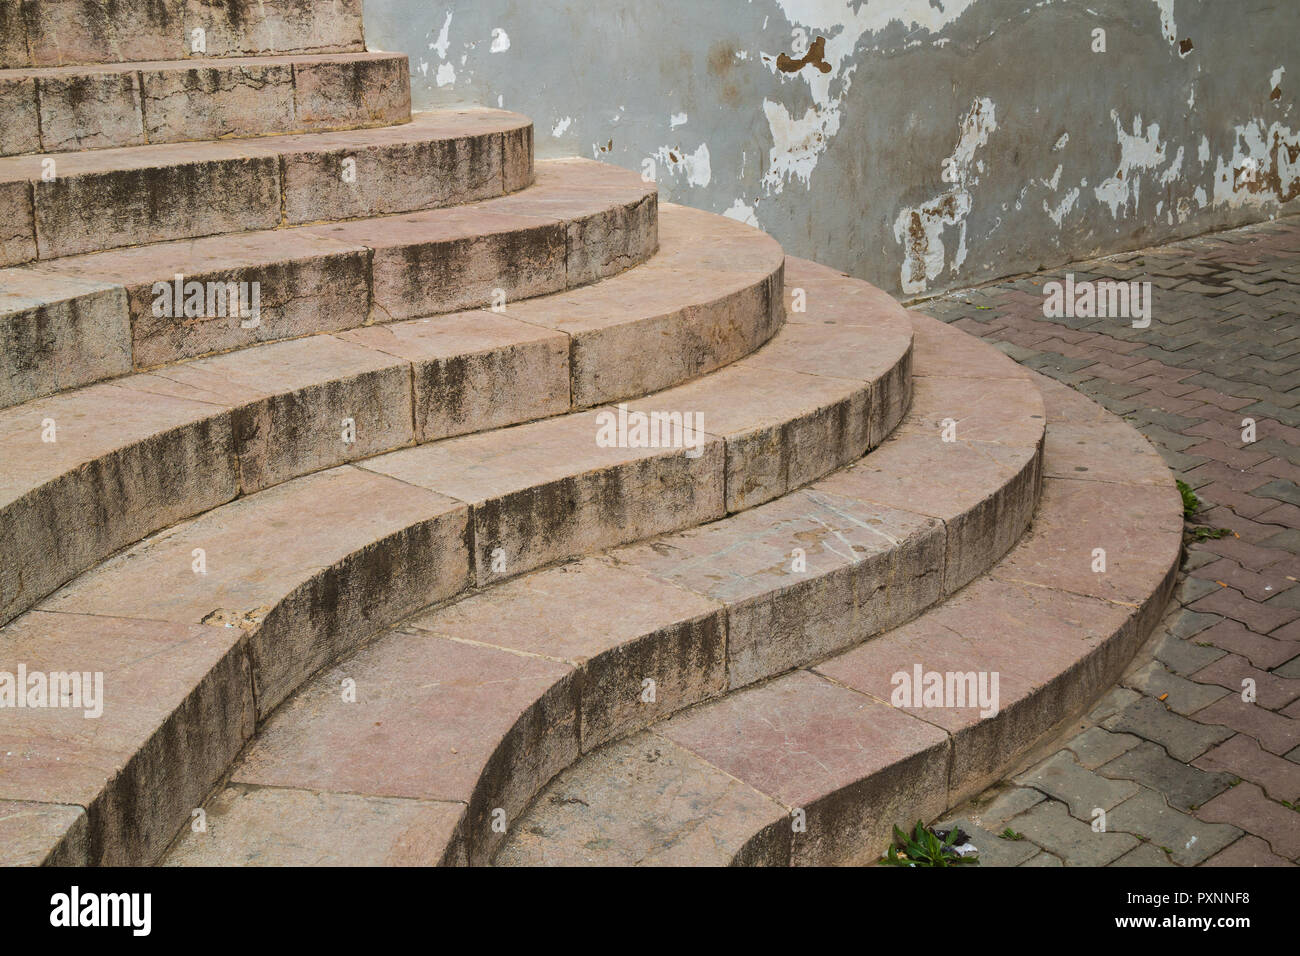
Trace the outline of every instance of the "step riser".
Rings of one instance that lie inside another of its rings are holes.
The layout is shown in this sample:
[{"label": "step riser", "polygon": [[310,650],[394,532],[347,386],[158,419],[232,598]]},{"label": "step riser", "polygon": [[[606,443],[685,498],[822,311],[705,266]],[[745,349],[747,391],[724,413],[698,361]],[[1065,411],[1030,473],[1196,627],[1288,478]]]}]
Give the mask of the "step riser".
[{"label": "step riser", "polygon": [[[463,239],[424,242],[382,250],[337,240],[309,226],[302,236],[320,249],[315,255],[261,266],[183,273],[185,284],[200,283],[205,296],[212,287],[258,290],[258,321],[232,315],[217,319],[155,316],[156,306],[175,312],[175,276],[166,272],[164,249],[150,250],[134,268],[157,270],[115,292],[106,280],[121,271],[117,255],[68,258],[31,271],[0,272],[0,281],[17,296],[10,307],[0,298],[0,335],[14,346],[1,356],[0,407],[6,407],[129,372],[272,341],[483,307],[501,290],[509,302],[557,292],[625,268],[629,254],[645,260],[657,249],[655,201],[652,195],[589,219],[627,223],[626,240],[612,248],[599,243],[601,232],[554,223]],[[214,243],[234,255],[264,249],[269,259],[278,240],[273,234]],[[600,355],[574,355],[575,375],[595,379]],[[702,331],[722,327],[719,313],[730,299],[693,317]],[[616,398],[638,387],[606,372]],[[770,324],[760,327],[755,346],[772,333]],[[751,317],[738,326],[747,330],[755,328]],[[123,337],[134,339],[124,356]],[[188,244],[176,254],[194,255]]]},{"label": "step riser", "polygon": [[[944,599],[945,557],[954,546],[942,522],[919,523],[890,551],[859,556],[852,565],[752,600],[724,601],[718,612],[723,619],[708,627],[687,630],[688,621],[646,635],[630,646],[651,661],[627,670],[628,644],[584,662],[569,711],[554,715],[555,701],[535,705],[524,713],[492,756],[443,864],[456,865],[461,854],[469,865],[487,865],[508,836],[494,831],[490,819],[493,808],[504,808],[512,822],[552,777],[595,748],[648,727],[681,710],[852,647],[910,621]],[[904,768],[906,778],[890,777],[887,786],[875,781],[847,799],[807,807],[810,833],[837,834],[861,830],[865,821],[894,820],[896,816],[856,817],[854,801],[877,795],[906,810],[934,802],[933,816],[940,814],[947,783],[947,747]],[[687,564],[690,550],[674,553],[673,538],[613,552],[617,566],[636,568],[684,588],[691,575],[673,576],[665,570]],[[1013,527],[1012,542],[1027,528],[1037,502],[1041,461],[1038,450],[1000,495],[1018,507],[1000,509],[998,518]],[[741,855],[751,865],[783,865],[791,859],[790,821],[783,815]],[[655,674],[673,696],[653,707],[626,707],[645,674]],[[675,680],[673,668],[655,667],[653,660],[708,661],[718,658],[721,633],[721,675],[708,666],[694,665],[695,680]],[[831,514],[849,513],[863,503],[820,493],[815,486],[804,494],[821,501]],[[985,539],[970,563],[982,559],[986,570],[1006,553],[991,539]],[[557,728],[581,727],[567,748],[541,749]],[[834,840],[796,849],[797,859],[808,860],[836,845]],[[789,530],[782,535],[814,552],[812,524],[807,531]],[[464,624],[440,623],[436,611],[427,626],[442,633],[464,632]],[[531,757],[540,752],[551,754],[551,762],[539,767]],[[745,515],[761,523],[763,508]],[[875,833],[860,833],[852,838],[874,840]],[[591,695],[588,688],[618,687]],[[990,500],[973,511],[995,507]]]},{"label": "step riser", "polygon": [[[499,540],[529,538],[539,516],[551,522],[555,508],[534,509],[532,501],[517,506],[508,529],[498,510],[459,507],[374,543],[346,561],[336,562],[275,605],[246,639],[259,722],[325,663],[355,650],[365,640],[418,609],[462,591],[471,579],[470,549],[485,553],[477,529],[489,527]],[[699,677],[692,662],[671,704],[682,707],[716,693],[721,683],[722,617],[708,619],[684,622],[644,643],[641,661],[621,652],[592,663],[592,694],[583,701],[569,684],[553,688],[517,723],[489,765],[466,819],[487,818],[495,807],[506,806],[512,817],[522,811],[538,788],[577,757],[579,712],[587,712],[585,748],[639,727],[645,709],[609,706],[614,690],[602,699],[598,687],[624,684],[631,671],[656,660],[713,661],[712,676]],[[589,480],[586,511],[566,513],[562,542],[579,552],[602,549],[626,540],[705,521],[721,514],[721,447],[716,441],[697,461],[712,467],[713,477],[701,475],[686,483],[673,477],[687,458],[667,458],[667,468],[647,468],[645,462]],[[126,864],[150,863],[163,848],[157,837],[135,833],[113,808],[138,805],[146,794],[134,791],[136,776],[116,780],[90,813],[92,862]],[[713,516],[674,502],[629,530],[623,515],[675,485],[692,497],[700,487],[716,487]],[[136,616],[152,612],[114,605],[113,588],[107,597],[96,598],[92,579],[89,593],[77,584],[55,596],[48,606],[61,612]],[[200,542],[212,544],[201,517],[165,536],[168,547],[185,556]],[[192,803],[188,791],[167,798],[176,810],[163,814],[174,832],[187,821]],[[152,759],[160,766],[182,767],[186,756],[177,749]],[[496,844],[478,847],[468,840],[470,861],[485,861]],[[558,498],[543,494],[537,498],[548,506],[584,495],[565,488]],[[152,791],[174,793],[156,771],[144,776]],[[156,735],[145,753],[179,738],[163,732]],[[545,542],[546,557],[567,558],[552,541]],[[210,788],[225,765],[200,776]],[[190,600],[174,587],[168,590],[178,602]],[[150,541],[130,553],[148,556]],[[170,612],[158,606],[152,613],[166,619]],[[192,626],[199,621],[178,619],[177,626]],[[125,559],[148,563],[147,556]],[[550,756],[539,764],[539,752]]]},{"label": "step riser", "polygon": [[[408,489],[400,513],[375,519],[393,530],[360,548],[339,553],[333,541],[320,548],[325,568],[306,568],[269,613],[264,609],[218,609],[231,624],[198,624],[205,601],[190,572],[146,545],[134,559],[151,565],[148,573],[166,584],[171,599],[154,607],[157,623],[126,622],[118,626],[146,626],[171,632],[178,641],[197,639],[221,645],[221,656],[196,683],[186,702],[172,709],[120,774],[87,804],[89,833],[86,862],[96,865],[138,865],[155,860],[254,732],[257,707],[272,708],[302,676],[430,602],[442,600],[467,585],[467,509],[418,489]],[[206,548],[212,574],[220,574],[223,561],[240,546],[239,534],[200,520],[175,532],[187,554],[194,545]],[[317,477],[323,509],[387,482],[348,468]],[[114,601],[114,595],[89,593],[54,602],[62,614],[35,613],[10,629],[17,642],[44,621],[68,622],[80,609]],[[81,793],[43,790],[39,770],[32,782],[19,775],[0,783],[0,793],[31,787],[51,802],[75,803]],[[290,516],[272,501],[257,504],[269,525],[283,527]],[[192,623],[183,622],[175,607],[190,602]],[[194,748],[187,742],[202,736],[205,746]],[[51,642],[28,638],[28,643],[43,647]],[[86,618],[82,626],[95,627],[94,618]],[[68,664],[52,652],[58,667]],[[256,624],[258,610],[267,616]]]},{"label": "step riser", "polygon": [[394,125],[411,120],[406,57],[392,54],[376,54],[354,59],[305,59],[293,62],[237,61],[216,66],[179,67],[145,64],[140,69],[54,70],[0,77],[0,116],[12,132],[0,154],[48,153]]},{"label": "step riser", "polygon": [[0,68],[176,59],[191,55],[196,27],[204,32],[205,56],[229,56],[280,53],[358,52],[364,49],[361,0],[333,0],[327,4],[303,0],[276,0],[270,3],[253,0],[179,0],[109,3],[81,0],[0,0]]},{"label": "step riser", "polygon": [[942,746],[836,792],[807,807],[807,833],[791,835],[789,814],[782,814],[737,853],[732,865],[821,866],[862,865],[877,861],[892,841],[892,824],[934,820],[1006,776],[1036,744],[1083,716],[1107,688],[1115,685],[1169,601],[1177,575],[1176,555],[1163,582],[1123,625],[1078,661],[1026,696],[1003,708],[996,716],[959,731]]},{"label": "step riser", "polygon": [[[0,240],[0,265],[11,265],[151,243],[293,226],[310,222],[418,211],[499,196],[512,184],[531,182],[530,134],[517,130],[448,143],[379,145],[294,152],[279,157],[275,137],[248,142],[227,158],[191,161],[175,146],[178,165],[62,173],[52,181],[41,180],[41,158],[8,159],[29,179],[0,182],[0,213],[9,214]],[[344,159],[356,160],[357,182],[344,183]],[[73,159],[66,159],[59,168],[66,169]]]}]

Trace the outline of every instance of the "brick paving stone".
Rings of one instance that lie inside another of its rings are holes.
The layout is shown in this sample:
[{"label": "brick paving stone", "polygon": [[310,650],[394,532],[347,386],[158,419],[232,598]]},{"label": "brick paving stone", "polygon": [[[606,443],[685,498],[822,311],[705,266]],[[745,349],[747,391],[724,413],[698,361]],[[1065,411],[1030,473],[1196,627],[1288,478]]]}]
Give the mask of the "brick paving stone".
[{"label": "brick paving stone", "polygon": [[1228,788],[1236,778],[1229,774],[1205,771],[1171,758],[1161,746],[1144,741],[1137,747],[1100,767],[1097,773],[1107,777],[1132,780],[1150,789],[1160,792],[1171,806],[1183,810],[1193,810]]},{"label": "brick paving stone", "polygon": [[1221,727],[1206,726],[1172,712],[1154,698],[1142,697],[1102,723],[1107,730],[1131,733],[1160,744],[1176,759],[1188,762],[1199,756],[1216,744],[1232,736],[1232,731]]},{"label": "brick paving stone", "polygon": [[1207,860],[1203,865],[1210,867],[1290,867],[1295,865],[1274,853],[1267,842],[1247,833],[1234,843]]},{"label": "brick paving stone", "polygon": [[1270,606],[1253,600],[1234,588],[1228,587],[1211,594],[1192,605],[1193,610],[1218,614],[1239,621],[1259,633],[1268,633],[1300,617],[1300,611],[1288,608]]},{"label": "brick paving stone", "polygon": [[979,852],[979,866],[1005,867],[1018,866],[1038,853],[1038,847],[1026,839],[1016,840],[1004,838],[978,825],[964,817],[947,819],[935,826],[940,827],[959,826],[969,837],[971,842]]},{"label": "brick paving stone", "polygon": [[1111,863],[1110,866],[1143,868],[1156,867],[1172,867],[1176,865],[1171,862],[1167,853],[1150,843],[1143,843]]},{"label": "brick paving stone", "polygon": [[1112,831],[1128,832],[1141,837],[1166,851],[1175,863],[1182,865],[1196,865],[1235,841],[1244,832],[1235,826],[1202,820],[1179,811],[1167,805],[1162,795],[1143,787],[1137,794],[1112,810],[1107,816],[1107,828]]},{"label": "brick paving stone", "polygon": [[1155,658],[1176,674],[1185,676],[1199,670],[1223,656],[1225,652],[1221,649],[1191,640],[1180,639],[1169,633],[1164,633],[1157,638],[1152,649]]},{"label": "brick paving stone", "polygon": [[1241,656],[1259,669],[1271,669],[1288,660],[1295,648],[1293,643],[1257,634],[1235,621],[1226,620],[1198,635],[1198,640]]},{"label": "brick paving stone", "polygon": [[1290,860],[1300,859],[1300,828],[1297,824],[1295,811],[1267,798],[1260,788],[1248,782],[1243,782],[1219,795],[1196,811],[1196,817],[1213,822],[1229,822],[1265,840],[1275,854]]},{"label": "brick paving stone", "polygon": [[1119,832],[1095,832],[1089,823],[1084,823],[1072,818],[1065,803],[1050,799],[1009,821],[1007,825],[1047,851],[1063,860],[1066,866],[1101,866],[1110,863],[1138,845],[1139,841],[1131,834]]},{"label": "brick paving stone", "polygon": [[1238,695],[1229,694],[1195,714],[1195,719],[1200,722],[1221,724],[1253,738],[1265,749],[1275,754],[1283,755],[1300,745],[1300,722],[1264,708],[1257,703],[1247,703]]},{"label": "brick paving stone", "polygon": [[[1300,217],[1292,217],[1067,266],[1048,274],[1013,278],[920,306],[1002,348],[1008,355],[1088,395],[1144,432],[1164,460],[1203,500],[1192,524],[1230,530],[1226,537],[1189,542],[1171,609],[1123,682],[1104,694],[1063,749],[1023,776],[1053,792],[1050,800],[1025,787],[995,787],[972,803],[986,828],[1027,819],[1045,850],[1025,859],[1024,866],[1111,862],[1115,865],[1169,865],[1155,842],[1135,845],[1117,854],[1077,838],[1091,832],[1066,809],[1109,791],[1099,779],[1128,780],[1145,788],[1110,811],[1153,817],[1173,840],[1187,829],[1189,808],[1205,823],[1230,824],[1248,833],[1207,855],[1199,839],[1179,863],[1201,853],[1206,865],[1281,865],[1300,856],[1300,830],[1295,813],[1277,801],[1297,799],[1295,769],[1300,766],[1300,551],[1300,322]],[[1043,319],[1041,285],[1068,272],[1087,277],[1147,280],[1155,287],[1156,320],[1145,330],[1108,319]],[[1257,702],[1241,701],[1242,680],[1255,681]],[[1244,418],[1255,419],[1255,442],[1243,442]],[[1270,793],[1249,782],[1228,786],[1235,776],[1260,780]]]},{"label": "brick paving stone", "polygon": [[1270,710],[1282,709],[1300,697],[1300,680],[1281,677],[1254,667],[1242,656],[1229,654],[1192,675],[1193,680],[1208,683],[1214,683],[1238,694],[1242,693],[1247,680],[1253,681],[1257,702]]},{"label": "brick paving stone", "polygon": [[1188,715],[1200,710],[1230,692],[1218,686],[1192,681],[1172,673],[1157,661],[1152,661],[1124,679],[1124,684],[1158,699],[1176,713]]},{"label": "brick paving stone", "polygon": [[1094,770],[1142,743],[1140,738],[1127,734],[1113,734],[1099,727],[1092,727],[1067,742],[1067,747],[1074,755],[1079,765],[1088,770]]},{"label": "brick paving stone", "polygon": [[972,802],[973,819],[987,828],[1000,830],[1007,821],[1046,799],[1042,792],[1032,788],[1011,786],[996,792],[987,790]]},{"label": "brick paving stone", "polygon": [[1194,760],[1193,765],[1206,770],[1227,772],[1262,787],[1266,795],[1276,801],[1300,802],[1300,766],[1262,749],[1256,740],[1244,734],[1238,734]]},{"label": "brick paving stone", "polygon": [[1070,751],[1062,751],[1053,755],[1035,767],[1015,778],[1015,782],[1025,786],[1031,786],[1068,805],[1071,815],[1084,822],[1091,822],[1097,807],[1108,810],[1134,795],[1140,788],[1130,781],[1108,779],[1097,775],[1081,766]]}]

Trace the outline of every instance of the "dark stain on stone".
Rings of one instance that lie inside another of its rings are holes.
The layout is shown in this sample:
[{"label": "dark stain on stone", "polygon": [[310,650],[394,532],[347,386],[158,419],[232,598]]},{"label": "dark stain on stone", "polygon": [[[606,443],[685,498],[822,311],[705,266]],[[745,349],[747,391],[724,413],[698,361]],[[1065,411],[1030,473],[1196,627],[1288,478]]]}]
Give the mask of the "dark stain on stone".
[{"label": "dark stain on stone", "polygon": [[1274,88],[1271,92],[1269,97],[1271,101],[1278,101],[1281,97],[1281,91],[1280,86]]},{"label": "dark stain on stone", "polygon": [[1185,38],[1179,41],[1178,47],[1180,55],[1185,56],[1194,49],[1194,45],[1190,38]]},{"label": "dark stain on stone", "polygon": [[831,72],[832,66],[824,59],[826,39],[822,37],[817,37],[803,58],[796,60],[784,53],[780,54],[777,59],[777,68],[786,73],[797,73],[806,65],[812,65],[824,74]]}]

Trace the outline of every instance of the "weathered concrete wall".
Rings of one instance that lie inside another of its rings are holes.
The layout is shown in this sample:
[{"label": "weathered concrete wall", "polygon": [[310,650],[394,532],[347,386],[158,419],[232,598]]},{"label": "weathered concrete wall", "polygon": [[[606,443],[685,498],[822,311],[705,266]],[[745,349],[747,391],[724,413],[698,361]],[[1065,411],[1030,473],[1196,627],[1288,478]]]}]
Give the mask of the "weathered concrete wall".
[{"label": "weathered concrete wall", "polygon": [[1300,2],[1294,0],[572,0],[366,0],[367,43],[373,48],[409,53],[417,108],[470,102],[519,110],[536,120],[538,155],[585,155],[656,174],[663,198],[757,222],[794,254],[811,257],[911,296],[1300,210]]}]

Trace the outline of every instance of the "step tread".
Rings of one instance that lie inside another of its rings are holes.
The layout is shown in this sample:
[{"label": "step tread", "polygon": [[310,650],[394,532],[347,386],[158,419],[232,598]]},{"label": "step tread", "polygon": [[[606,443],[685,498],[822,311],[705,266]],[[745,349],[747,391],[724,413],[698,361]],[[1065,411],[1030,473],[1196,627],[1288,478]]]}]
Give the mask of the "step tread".
[{"label": "step tread", "polygon": [[[610,349],[575,350],[564,334],[489,311],[473,311],[358,330],[354,336],[311,336],[203,358],[31,401],[0,412],[0,444],[13,464],[0,475],[0,518],[25,545],[1,563],[6,619],[94,562],[157,529],[234,497],[301,474],[410,445],[567,413],[585,396],[570,393],[570,375],[594,379],[593,367]],[[692,342],[696,335],[715,340],[715,347],[699,362],[677,369],[683,377],[741,358],[773,334],[772,311],[747,314],[750,287],[770,283],[783,267],[778,246],[752,229],[733,223],[734,230],[749,233],[755,262],[766,261],[770,274],[725,274],[703,303],[683,297],[669,317],[629,309],[622,293],[641,282],[674,288],[673,270],[660,270],[606,293],[584,292],[589,305],[601,298],[622,321],[610,331],[624,341]],[[612,369],[603,379],[604,399],[642,393],[647,385],[676,383],[633,370],[625,379]],[[117,508],[107,516],[97,502],[105,484],[113,487]],[[669,240],[668,257],[688,256],[695,240]],[[356,422],[354,441],[343,444],[339,432],[346,417]],[[158,468],[168,477],[162,494],[148,476]],[[165,467],[169,460],[187,461],[185,469]]]},{"label": "step tread", "polygon": [[[205,621],[243,632],[251,656],[257,708],[269,711],[307,675],[384,622],[389,624],[461,588],[471,568],[464,528],[466,505],[439,493],[356,466],[344,466],[292,481],[222,506],[135,545],[56,593],[39,613],[62,617],[78,614],[146,619],[188,629]],[[389,512],[396,512],[391,528],[418,521],[418,528],[393,531],[407,540],[432,522],[439,525],[431,541],[461,542],[437,548],[439,569],[436,574],[419,561],[421,587],[399,586],[386,578],[401,574],[402,558],[396,570],[378,562],[391,548],[365,542],[378,536],[374,523],[389,520]],[[341,618],[321,634],[307,618],[323,598],[322,573],[327,581],[342,576]],[[722,514],[720,492],[713,511],[696,515],[664,505],[653,533]],[[662,469],[634,482],[620,477],[627,504],[651,501],[649,482],[673,476]],[[639,528],[627,531],[616,508],[609,533],[582,550],[603,547],[646,532]],[[713,469],[716,478],[701,477],[691,484],[721,486],[720,455],[690,467]],[[514,657],[532,666],[569,670],[568,666],[527,654]],[[192,569],[194,547],[206,549],[207,574],[197,576]],[[149,689],[119,678],[120,691],[147,697]],[[709,601],[685,595],[680,605],[707,608]],[[589,448],[594,432],[585,425],[575,438]],[[660,461],[684,460],[677,450],[661,450]],[[612,450],[622,457],[644,456],[642,449]],[[363,589],[355,580],[367,574],[381,576]],[[592,411],[565,417],[589,423]],[[266,546],[250,552],[248,540],[261,540]],[[654,584],[661,594],[674,591],[670,584]],[[380,494],[365,482],[394,489]],[[523,520],[538,512],[524,510],[516,520]],[[396,607],[402,600],[419,602],[411,607]],[[383,506],[395,494],[397,503],[390,509]],[[314,513],[309,525],[301,527],[305,515]],[[570,473],[579,471],[581,465],[570,462]],[[720,677],[720,657],[712,672]],[[291,669],[304,668],[295,681]],[[862,326],[865,342],[871,327]]]},{"label": "step tread", "polygon": [[[414,619],[311,682],[273,716],[233,772],[234,786],[324,790],[464,802],[467,811],[462,833],[485,823],[484,789],[494,790],[488,802],[513,815],[543,781],[593,747],[644,725],[646,719],[723,692],[727,685],[720,615],[786,588],[778,568],[789,561],[792,541],[806,546],[814,575],[831,575],[852,562],[847,547],[857,544],[861,563],[888,553],[909,535],[933,538],[938,523],[917,514],[886,515],[848,499],[819,498],[814,486],[711,524],[516,578]],[[229,844],[253,837],[237,814],[209,837],[224,859],[242,859]],[[340,680],[358,675],[364,707],[338,706],[335,690]],[[651,705],[636,697],[646,674],[659,677],[660,694]],[[446,861],[481,858],[482,851],[449,841]],[[182,839],[184,861],[203,862],[202,839]],[[519,759],[507,769],[502,752]],[[513,677],[503,682],[491,677],[504,672]]]},{"label": "step tread", "polygon": [[60,179],[70,176],[258,157],[287,157],[313,153],[328,153],[371,146],[458,139],[530,127],[531,121],[520,114],[485,108],[459,108],[414,113],[409,123],[363,129],[288,134],[240,139],[156,144],[61,152],[47,155],[0,157],[0,183],[42,181],[42,159],[54,159]]},{"label": "step tread", "polygon": [[526,118],[504,111],[465,109],[416,114],[408,123],[363,129],[109,148],[65,153],[0,158],[0,219],[10,227],[0,234],[0,264],[14,265],[127,247],[452,206],[498,197],[525,188],[533,180],[532,129]]},{"label": "step tread", "polygon": [[[657,245],[655,193],[633,174],[613,175],[599,163],[539,163],[537,182],[522,193],[462,206],[360,221],[356,230],[309,226],[178,241],[63,258],[0,271],[0,283],[15,294],[0,294],[0,335],[14,346],[0,362],[13,376],[0,390],[0,404],[10,405],[67,380],[80,385],[129,371],[124,362],[143,370],[185,359],[312,333],[335,332],[391,320],[453,312],[487,305],[497,286],[516,299],[506,305],[513,314],[524,299],[603,279],[645,261]],[[187,283],[233,283],[244,292],[257,282],[257,322],[235,314],[175,318],[155,315],[162,293],[174,288],[177,274]],[[738,315],[733,333],[677,362],[678,369],[704,371],[710,353],[725,358],[769,331]],[[778,244],[751,229],[743,244],[751,265],[778,276],[782,257]],[[664,278],[663,296],[683,307],[699,302],[671,270]],[[738,295],[756,281],[724,277],[713,304]],[[608,292],[585,292],[589,307],[608,317],[613,303]],[[604,220],[627,220],[620,240],[607,241]],[[607,347],[580,356],[584,367],[606,360],[613,351]],[[580,399],[590,405],[603,396],[599,387],[584,385]],[[699,241],[675,243],[665,262],[679,261],[682,247],[699,248]],[[627,293],[647,284],[642,277],[620,287]],[[36,328],[59,329],[53,345]],[[680,337],[688,316],[671,323]],[[760,304],[752,293],[736,305]],[[531,193],[530,204],[522,207],[515,200]],[[660,382],[645,375],[649,391]],[[603,330],[589,339],[594,346],[605,334]],[[586,191],[573,187],[594,178]],[[548,306],[564,310],[567,300]]]},{"label": "step tread", "polygon": [[[1098,440],[1072,443],[1074,459],[1111,465],[1107,479],[1048,477],[1035,525],[1006,557],[968,587],[904,625],[808,667],[680,713],[611,748],[587,756],[543,791],[513,831],[497,862],[501,865],[588,865],[641,863],[648,832],[664,834],[654,857],[695,865],[869,862],[883,850],[893,824],[935,818],[1032,745],[1043,732],[1080,711],[1117,675],[1164,605],[1181,546],[1181,510],[1168,473],[1160,487],[1152,483],[1148,463],[1158,455],[1147,445],[1127,472],[1109,464],[1108,438],[1129,427],[1058,384],[1039,378],[1050,417],[1090,423]],[[999,672],[999,711],[982,717],[979,707],[892,706],[898,672],[910,676],[918,665],[926,672]],[[1052,553],[1054,567],[1092,564],[1091,547],[1106,543],[1111,572],[1091,579],[1124,579],[1122,594],[1074,577],[1025,580],[1025,566],[1042,567],[1033,555]],[[730,819],[731,800],[747,824],[739,829]],[[659,767],[658,753],[673,747],[674,762]],[[1048,424],[1048,470],[1055,426]],[[711,800],[694,796],[704,780]]]}]

